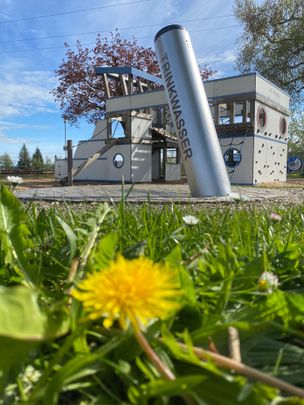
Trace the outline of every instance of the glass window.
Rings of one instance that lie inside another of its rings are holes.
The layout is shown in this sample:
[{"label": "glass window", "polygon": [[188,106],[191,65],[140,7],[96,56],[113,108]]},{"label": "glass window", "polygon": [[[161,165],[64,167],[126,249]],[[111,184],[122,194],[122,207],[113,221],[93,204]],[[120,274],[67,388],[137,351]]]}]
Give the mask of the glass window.
[{"label": "glass window", "polygon": [[257,112],[257,122],[259,129],[264,129],[266,127],[267,117],[266,111],[264,107],[259,106]]},{"label": "glass window", "polygon": [[246,104],[246,122],[249,123],[253,121],[251,115],[251,103],[252,105],[253,101],[248,101],[247,99]]},{"label": "glass window", "polygon": [[114,138],[122,138],[126,136],[124,129],[124,124],[119,120],[113,119],[111,122],[111,137]]},{"label": "glass window", "polygon": [[175,148],[167,148],[167,163],[170,164],[177,164],[178,162],[178,158],[177,149]]},{"label": "glass window", "polygon": [[280,122],[280,131],[281,135],[285,135],[287,132],[287,121],[285,117],[281,117]]},{"label": "glass window", "polygon": [[113,158],[113,163],[116,168],[121,168],[124,164],[124,158],[122,154],[118,153],[116,153]]},{"label": "glass window", "polygon": [[153,125],[160,127],[163,125],[164,125],[164,107],[156,107],[153,112]]},{"label": "glass window", "polygon": [[295,172],[300,170],[302,166],[302,162],[300,158],[297,156],[289,156],[287,162],[287,167],[289,172]]},{"label": "glass window", "polygon": [[226,166],[231,167],[235,167],[240,164],[241,160],[241,152],[237,149],[233,148],[229,148],[223,155]]},{"label": "glass window", "polygon": [[225,125],[230,124],[230,109],[228,104],[227,103],[223,103],[218,105],[219,111],[219,125]]},{"label": "glass window", "polygon": [[160,179],[164,179],[164,151],[162,147],[160,150],[159,148],[159,160],[160,158],[159,165],[159,177]]},{"label": "glass window", "polygon": [[234,120],[234,123],[242,123],[243,121],[243,117],[244,103],[242,102],[235,102]]}]

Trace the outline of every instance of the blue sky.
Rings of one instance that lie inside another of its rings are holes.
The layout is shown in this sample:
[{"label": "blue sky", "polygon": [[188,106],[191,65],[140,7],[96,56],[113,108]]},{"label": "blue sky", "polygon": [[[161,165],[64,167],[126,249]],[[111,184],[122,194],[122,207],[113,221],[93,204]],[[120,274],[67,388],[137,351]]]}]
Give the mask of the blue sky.
[{"label": "blue sky", "polygon": [[[217,71],[216,78],[237,74],[233,66],[236,50],[236,40],[242,32],[241,26],[233,18],[233,0],[132,0],[62,0],[46,0],[42,1],[32,0],[0,0],[0,155],[7,152],[16,163],[21,146],[25,143],[32,154],[38,146],[44,156],[53,159],[55,155],[63,158],[64,128],[61,114],[49,91],[56,86],[54,71],[60,64],[64,57],[64,41],[73,46],[78,39],[88,47],[93,46],[97,31],[106,36],[117,27],[125,39],[134,35],[142,46],[153,46],[154,35],[163,26],[173,23],[179,23],[185,26],[189,31],[198,61]],[[83,139],[88,139],[93,131],[93,126],[83,122],[79,128],[67,126],[67,138],[72,139],[74,144]]]}]

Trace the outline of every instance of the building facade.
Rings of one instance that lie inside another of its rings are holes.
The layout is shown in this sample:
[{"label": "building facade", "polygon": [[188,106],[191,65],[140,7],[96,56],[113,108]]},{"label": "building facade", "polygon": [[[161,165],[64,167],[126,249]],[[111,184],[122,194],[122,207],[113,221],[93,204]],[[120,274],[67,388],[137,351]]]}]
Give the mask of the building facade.
[{"label": "building facade", "polygon": [[[91,138],[80,142],[73,157],[73,168],[74,180],[109,182],[120,182],[122,177],[126,182],[177,181],[182,177],[182,165],[174,128],[172,124],[164,91],[159,85],[159,79],[132,68],[98,68],[99,72],[109,89],[109,81],[114,80],[121,82],[122,96],[113,98],[108,91],[105,119],[98,121]],[[289,103],[289,95],[256,73],[237,76],[207,81],[204,84],[227,170],[231,183],[256,185],[267,182],[282,182],[286,180]],[[55,162],[55,177],[59,180],[67,177],[67,160],[58,158]]]}]

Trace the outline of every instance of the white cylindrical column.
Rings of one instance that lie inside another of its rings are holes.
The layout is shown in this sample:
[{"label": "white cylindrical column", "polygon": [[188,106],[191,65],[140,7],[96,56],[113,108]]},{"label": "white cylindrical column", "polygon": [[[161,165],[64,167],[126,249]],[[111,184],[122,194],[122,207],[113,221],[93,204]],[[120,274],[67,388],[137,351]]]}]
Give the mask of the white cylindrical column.
[{"label": "white cylindrical column", "polygon": [[198,197],[215,196],[228,196],[231,192],[231,188],[220,146],[213,121],[209,105],[189,35],[185,28],[179,25],[169,25],[158,32],[155,37],[155,46],[170,110],[174,124],[184,167],[192,196]]}]

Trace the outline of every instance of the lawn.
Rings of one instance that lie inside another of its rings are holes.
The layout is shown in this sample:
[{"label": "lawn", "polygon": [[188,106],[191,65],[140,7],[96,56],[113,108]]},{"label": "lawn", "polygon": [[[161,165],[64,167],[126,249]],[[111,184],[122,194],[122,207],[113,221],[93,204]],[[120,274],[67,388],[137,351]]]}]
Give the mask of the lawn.
[{"label": "lawn", "polygon": [[198,404],[219,405],[304,404],[304,297],[303,293],[304,235],[303,207],[262,209],[228,207],[196,209],[190,205],[129,205],[124,198],[117,205],[97,204],[78,210],[64,203],[42,208],[34,204],[22,205],[6,187],[0,188],[0,393],[0,404],[77,404],[81,405],[148,404],[158,405]]}]

